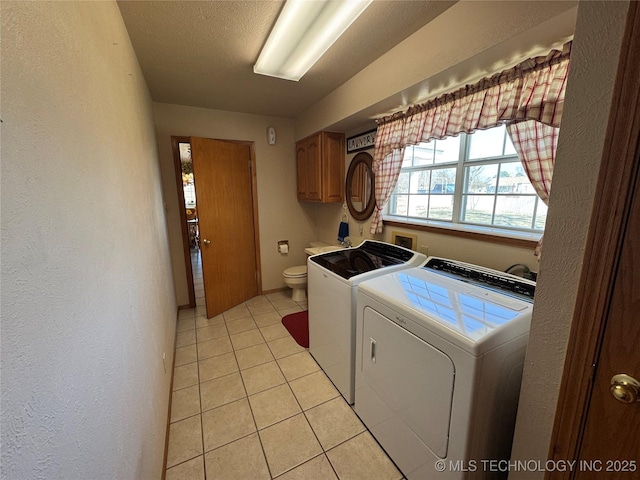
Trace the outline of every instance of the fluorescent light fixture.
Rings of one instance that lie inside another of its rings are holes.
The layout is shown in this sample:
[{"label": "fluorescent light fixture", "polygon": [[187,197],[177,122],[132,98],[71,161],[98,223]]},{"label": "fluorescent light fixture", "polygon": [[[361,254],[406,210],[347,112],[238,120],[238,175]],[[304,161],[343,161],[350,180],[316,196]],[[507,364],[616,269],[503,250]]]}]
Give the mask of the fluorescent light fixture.
[{"label": "fluorescent light fixture", "polygon": [[306,73],[369,5],[373,0],[287,0],[285,5],[273,28],[254,67],[254,73],[297,81]]}]

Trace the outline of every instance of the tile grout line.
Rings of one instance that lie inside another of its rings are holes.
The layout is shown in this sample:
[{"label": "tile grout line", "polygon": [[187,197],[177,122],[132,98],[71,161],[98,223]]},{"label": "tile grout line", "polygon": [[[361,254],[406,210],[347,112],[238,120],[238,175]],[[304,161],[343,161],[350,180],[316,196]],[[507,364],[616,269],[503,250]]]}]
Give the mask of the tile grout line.
[{"label": "tile grout line", "polygon": [[[198,390],[198,397],[201,433],[202,451],[202,458],[203,474],[204,480],[207,480],[207,471],[205,457],[204,423],[203,419],[201,386],[200,371],[200,364],[198,350],[198,340],[197,325],[194,317],[194,322],[196,342],[196,358],[197,368]],[[198,269],[200,278],[202,281],[201,259],[201,255],[197,255],[200,266]],[[195,273],[193,273],[193,279],[195,285]],[[198,307],[196,302],[196,310],[194,310],[194,314]]]},{"label": "tile grout line", "polygon": [[[268,363],[272,361],[275,362],[286,383],[271,387],[260,392],[257,392],[252,395],[256,395],[268,391],[275,388],[280,387],[285,384],[286,384],[294,398],[300,409],[300,412],[267,426],[261,429],[258,428],[253,407],[249,399],[250,395],[248,393],[244,379],[242,375],[242,371],[243,371],[240,367],[237,357],[236,352],[255,346],[260,345],[261,343],[247,347],[239,349],[235,349],[232,343],[232,349],[236,363],[238,367],[238,372],[246,395],[245,397],[249,406],[252,416],[252,418],[256,431],[249,434],[234,440],[224,445],[219,446],[214,449],[210,450],[211,451],[215,450],[222,447],[230,444],[241,439],[251,435],[254,433],[256,434],[260,443],[263,454],[270,478],[274,478],[269,465],[267,458],[266,452],[259,432],[275,425],[291,418],[304,412],[302,408],[294,394],[288,381],[277,360],[278,360],[275,356],[264,336],[260,330],[256,323],[256,328],[261,336],[270,352],[273,357],[273,360],[244,369],[245,370]],[[251,318],[255,322],[254,314],[249,310],[250,316],[245,318]],[[286,355],[280,358],[285,358],[302,352],[297,352],[290,355]],[[242,320],[241,319],[227,320],[225,318],[225,325],[230,321]],[[296,465],[287,471],[282,473],[281,475],[295,468],[300,465]],[[322,446],[318,440],[318,443],[323,451],[322,451],[321,455],[324,454],[324,449],[322,449]],[[315,437],[315,432],[314,432],[310,425],[310,427]],[[228,327],[227,329],[227,333],[230,339],[230,334],[228,334]],[[227,405],[234,402],[229,402],[225,405]],[[203,427],[203,436],[204,434],[204,425]],[[203,451],[204,449],[204,440],[203,442]],[[306,461],[300,464],[301,465],[307,462]],[[280,313],[276,310],[275,310],[278,314]],[[242,331],[237,333],[243,333]],[[215,378],[221,378],[220,376]],[[281,338],[286,338],[285,336]],[[316,373],[315,371],[311,373]],[[232,375],[231,373],[227,375]],[[302,378],[302,376],[297,378]],[[308,459],[307,461],[312,460]],[[276,322],[274,325],[278,323]]]},{"label": "tile grout line", "polygon": [[[274,357],[274,361],[276,365],[284,379],[287,386],[297,404],[300,409],[300,412],[265,427],[262,430],[266,429],[290,419],[302,413],[304,416],[304,411],[291,387],[290,383],[277,359],[273,353],[267,342],[267,346],[271,352]],[[262,438],[259,434],[260,430],[257,431],[258,435],[266,462],[269,469],[269,473],[271,478],[276,478],[281,476],[290,471],[317,457],[313,457],[298,465],[296,465],[289,469],[283,472],[276,477],[273,476],[269,467],[266,452],[264,449],[264,446],[262,442]],[[316,439],[322,450],[322,454],[324,454],[324,450],[316,435],[308,421],[308,420],[305,414],[305,419]],[[278,387],[282,386],[282,384],[264,390],[261,392],[257,392],[256,394],[265,392]],[[251,409],[251,404],[249,401],[250,407]],[[252,416],[253,414],[253,408],[252,410]],[[255,415],[254,420],[255,422]],[[257,428],[257,422],[256,425]]]},{"label": "tile grout line", "polygon": [[[243,386],[247,395],[247,402],[253,418],[254,425],[256,429],[256,433],[263,455],[264,460],[270,479],[274,478],[267,456],[261,435],[257,425],[257,421],[255,417],[254,409],[249,399],[250,395],[248,393],[244,379],[243,375],[238,363],[241,380],[243,382]],[[276,365],[278,365],[274,355],[266,340],[262,334],[255,320],[254,315],[248,307],[246,308],[249,310],[251,317],[250,317],[255,324],[269,351],[273,357],[276,362]],[[234,356],[236,352],[234,347]],[[237,362],[237,355],[236,360]]]},{"label": "tile grout line", "polygon": [[255,433],[257,437],[263,454],[264,462],[265,462],[270,479],[273,479],[273,475],[269,464],[262,440],[261,435],[260,437],[258,426],[257,428],[257,423],[251,402],[249,400],[249,395],[240,369],[240,376],[242,383],[243,381],[243,386],[245,390],[247,401],[252,417],[254,425],[256,429]]},{"label": "tile grout line", "polygon": [[[201,404],[200,387],[199,368],[197,356],[197,336],[195,320],[196,317],[194,308],[193,321],[194,319],[194,333],[196,337],[196,362],[190,362],[177,366],[179,367],[196,363],[196,372],[198,380],[197,384],[198,388],[198,393],[199,413],[183,418],[172,423],[170,419],[170,425],[196,416],[196,415],[200,415],[201,440],[202,444],[202,453],[193,457],[184,460],[165,469],[165,474],[171,468],[176,467],[201,456],[202,456],[202,461],[204,472],[204,480],[206,480],[206,468],[204,468],[204,443],[203,432],[202,417]],[[173,390],[172,393],[179,390],[182,390],[196,386],[196,384]],[[192,329],[186,329],[181,331],[187,331]],[[176,366],[174,364],[174,375]],[[176,331],[176,335],[181,332]],[[178,347],[176,346],[175,350],[177,351]],[[174,351],[174,359],[176,353]],[[188,318],[187,316],[182,318]]]},{"label": "tile grout line", "polygon": [[[322,446],[315,432],[308,421],[306,414],[291,387],[291,382],[295,381],[318,372],[319,370],[305,374],[290,380],[286,377],[278,360],[293,356],[304,352],[308,353],[308,349],[297,351],[276,359],[274,352],[268,343],[288,337],[284,336],[267,341],[260,327],[256,322],[255,315],[261,315],[273,312],[268,312],[253,314],[246,304],[245,305],[249,311],[249,317],[239,318],[228,320],[223,316],[226,334],[209,340],[214,340],[217,338],[228,338],[231,343],[233,353],[238,371],[210,379],[210,381],[221,378],[233,375],[237,373],[240,377],[244,389],[245,397],[251,412],[255,430],[256,431],[241,437],[230,442],[205,452],[204,437],[203,413],[206,413],[202,409],[202,394],[201,387],[202,383],[201,379],[199,366],[202,361],[222,355],[221,354],[201,359],[198,355],[198,346],[206,340],[200,342],[198,338],[198,327],[195,318],[197,318],[194,312],[194,326],[193,330],[196,338],[195,347],[196,345],[196,360],[179,366],[185,366],[195,363],[197,370],[198,388],[199,414],[201,417],[201,430],[202,454],[179,463],[175,465],[171,468],[191,460],[199,456],[203,456],[204,474],[206,480],[206,464],[204,458],[205,454],[249,436],[255,433],[258,437],[262,450],[270,477],[274,478],[267,460],[266,452],[262,443],[262,439],[259,432],[292,418],[302,413],[313,434],[321,448],[322,452],[287,470],[278,475],[278,477],[285,474],[298,467],[321,456],[326,456],[326,451]],[[257,367],[274,361],[284,380],[284,384],[277,385],[255,393],[253,395],[259,394],[281,386],[286,385],[293,396],[296,403],[300,409],[300,412],[267,426],[259,430],[257,426],[255,415],[253,411],[244,379],[242,375],[242,371]],[[246,318],[251,318],[255,324],[255,328],[248,329],[242,332],[235,332],[235,334],[243,333],[247,331],[257,330],[263,341],[258,344],[236,349],[231,341],[231,335],[228,328],[229,322],[232,322],[245,319]],[[243,369],[240,368],[236,352],[260,345],[263,343],[266,345],[273,358],[273,359],[266,362],[259,363]],[[283,317],[282,313],[276,309],[272,300],[265,296],[266,301],[268,302],[280,318],[280,322]],[[334,397],[309,408],[315,408],[339,397]],[[298,309],[305,310],[305,306],[296,303]],[[265,325],[261,328],[279,324],[275,321],[273,324]],[[335,469],[327,457],[332,469],[337,476]],[[176,389],[176,391],[191,387],[187,386],[180,389]],[[228,402],[219,406],[227,405],[234,402]],[[287,297],[283,297],[273,301],[279,301]],[[183,345],[183,347],[194,345],[193,343],[188,345]],[[182,420],[196,416],[192,415]],[[237,401],[243,400],[239,398]],[[193,329],[183,330],[188,331]],[[207,412],[213,409],[208,409]]]},{"label": "tile grout line", "polygon": [[[329,459],[326,455],[326,452],[316,433],[307,416],[303,407],[294,392],[290,384],[290,382],[306,376],[311,375],[317,372],[312,372],[306,375],[304,375],[290,381],[285,374],[278,360],[280,359],[275,359],[275,362],[282,375],[285,380],[287,386],[297,404],[300,409],[300,413],[304,416],[305,420],[309,426],[309,427],[322,451],[320,454],[305,461],[281,473],[278,477],[314,459],[321,455],[325,455],[328,461],[337,478],[339,477]],[[269,426],[264,428],[268,428],[272,426],[299,415],[297,412],[296,414],[286,418]],[[304,349],[305,352],[309,354],[308,349]],[[302,352],[298,352],[289,356],[295,355]],[[265,453],[265,459],[266,457],[266,451]],[[276,388],[275,386],[271,388]],[[264,391],[268,391],[268,389]]]}]

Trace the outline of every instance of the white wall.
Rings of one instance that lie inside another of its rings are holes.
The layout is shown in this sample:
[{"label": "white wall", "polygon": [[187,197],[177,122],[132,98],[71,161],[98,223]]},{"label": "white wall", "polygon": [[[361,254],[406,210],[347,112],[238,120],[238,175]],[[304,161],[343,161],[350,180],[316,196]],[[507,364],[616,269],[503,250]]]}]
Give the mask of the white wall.
[{"label": "white wall", "polygon": [[[2,29],[2,246],[1,388],[2,392],[1,449],[2,479],[159,479],[162,472],[176,313],[150,97],[115,2],[1,2]],[[163,371],[162,353],[167,352],[168,372]]]},{"label": "white wall", "polygon": [[[313,222],[297,200],[295,149],[293,137],[293,121],[288,119],[158,103],[153,103],[162,173],[176,289],[176,297],[179,305],[188,304],[188,295],[181,232],[177,192],[171,147],[171,136],[196,136],[208,138],[251,141],[255,143],[255,148],[262,275],[262,286],[265,291],[286,287],[281,273],[288,267],[305,263],[304,248],[314,239]],[[267,130],[268,126],[275,126],[277,133],[277,142],[274,146],[267,145]],[[289,240],[289,255],[283,255],[277,252],[278,240]]]},{"label": "white wall", "polygon": [[[575,36],[572,51],[565,106],[560,134],[541,263],[519,407],[512,458],[522,460],[547,458],[572,317],[577,306],[576,300],[592,206],[598,200],[594,197],[618,61],[628,2],[610,1],[584,1],[579,4]],[[544,478],[544,473],[519,472],[511,474],[509,478],[518,479]]]}]

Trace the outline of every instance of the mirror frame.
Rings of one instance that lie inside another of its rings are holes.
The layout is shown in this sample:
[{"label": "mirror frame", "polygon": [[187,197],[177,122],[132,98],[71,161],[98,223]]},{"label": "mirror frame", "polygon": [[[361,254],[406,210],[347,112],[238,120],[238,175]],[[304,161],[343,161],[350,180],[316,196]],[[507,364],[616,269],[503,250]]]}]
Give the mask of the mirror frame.
[{"label": "mirror frame", "polygon": [[[352,159],[346,176],[345,188],[346,196],[346,201],[350,214],[355,220],[362,221],[367,220],[372,214],[375,207],[375,177],[373,173],[372,166],[373,157],[368,153],[364,152],[360,152]],[[356,209],[352,202],[352,183],[357,167],[363,163],[371,180],[371,188],[365,210],[360,211]]]}]

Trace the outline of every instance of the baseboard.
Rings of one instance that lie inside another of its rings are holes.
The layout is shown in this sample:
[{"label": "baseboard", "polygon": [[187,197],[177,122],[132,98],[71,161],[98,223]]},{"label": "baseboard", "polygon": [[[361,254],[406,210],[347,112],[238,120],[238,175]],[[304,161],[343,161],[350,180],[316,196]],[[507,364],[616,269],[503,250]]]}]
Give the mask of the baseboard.
[{"label": "baseboard", "polygon": [[173,390],[173,386],[175,366],[175,356],[177,341],[178,314],[176,314],[176,321],[174,337],[173,357],[172,361],[171,370],[169,397],[166,428],[165,437],[165,445],[163,461],[162,472],[161,480],[166,480],[166,473],[168,456],[169,438],[171,419],[172,396]]},{"label": "baseboard", "polygon": [[267,294],[280,292],[289,290],[289,287],[285,287],[287,286],[284,287],[275,289],[267,290],[262,292],[262,295],[266,295]]}]

